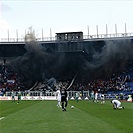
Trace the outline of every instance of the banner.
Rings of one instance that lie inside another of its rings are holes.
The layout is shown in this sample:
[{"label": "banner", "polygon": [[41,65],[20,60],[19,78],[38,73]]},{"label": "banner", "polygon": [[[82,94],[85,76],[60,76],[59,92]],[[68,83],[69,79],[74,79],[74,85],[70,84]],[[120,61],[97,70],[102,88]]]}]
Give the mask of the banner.
[{"label": "banner", "polygon": [[[23,96],[22,95],[21,100],[57,100],[56,97],[57,96]],[[12,97],[10,96],[0,96],[0,100],[12,100]],[[17,96],[15,96],[15,100],[17,100]]]}]

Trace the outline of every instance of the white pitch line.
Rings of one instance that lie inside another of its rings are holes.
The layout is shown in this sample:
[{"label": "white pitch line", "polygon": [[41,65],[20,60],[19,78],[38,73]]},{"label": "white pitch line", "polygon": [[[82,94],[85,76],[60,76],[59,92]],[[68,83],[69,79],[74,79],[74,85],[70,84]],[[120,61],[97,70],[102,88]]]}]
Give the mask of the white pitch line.
[{"label": "white pitch line", "polygon": [[0,120],[4,119],[6,117],[1,117]]}]

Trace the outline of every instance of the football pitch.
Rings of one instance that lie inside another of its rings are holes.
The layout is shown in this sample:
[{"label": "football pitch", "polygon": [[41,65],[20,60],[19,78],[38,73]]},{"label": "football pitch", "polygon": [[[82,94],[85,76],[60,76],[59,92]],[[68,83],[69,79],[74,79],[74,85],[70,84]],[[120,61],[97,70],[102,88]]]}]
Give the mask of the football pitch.
[{"label": "football pitch", "polygon": [[[22,101],[18,104],[17,105],[17,101],[14,103],[10,101],[0,101],[0,133],[132,133],[133,131],[133,103],[129,102],[122,102],[122,104],[125,108],[126,109],[118,110],[114,110],[112,105],[110,101],[106,101],[104,105],[102,105],[99,103],[94,103],[91,101],[78,101],[80,102],[72,101],[68,101],[68,105],[67,110],[68,111],[64,112],[60,108],[56,107],[57,101]],[[74,107],[74,109],[71,109],[72,104]]]}]

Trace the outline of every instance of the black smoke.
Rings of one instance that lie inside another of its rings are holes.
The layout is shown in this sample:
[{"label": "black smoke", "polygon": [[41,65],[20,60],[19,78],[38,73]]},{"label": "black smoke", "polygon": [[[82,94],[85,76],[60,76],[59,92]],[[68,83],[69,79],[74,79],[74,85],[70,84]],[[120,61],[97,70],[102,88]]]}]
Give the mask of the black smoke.
[{"label": "black smoke", "polygon": [[132,61],[133,59],[133,47],[132,40],[127,39],[118,40],[96,41],[92,42],[90,41],[83,43],[83,51],[81,52],[55,52],[54,47],[53,49],[53,44],[49,44],[49,48],[34,39],[33,39],[25,43],[25,49],[28,51],[24,55],[17,58],[11,62],[11,64],[14,69],[20,76],[24,83],[29,87],[34,86],[35,82],[39,82],[43,81],[47,79],[53,78],[57,80],[71,80],[76,74],[76,81],[79,82],[87,82],[90,80],[99,79],[97,78],[103,79],[107,79],[111,77],[113,73],[119,73],[123,71],[128,62]]},{"label": "black smoke", "polygon": [[89,61],[86,59],[84,62],[83,69],[86,76],[87,80],[90,79],[99,79],[97,78],[104,79],[108,79],[115,73],[119,74],[120,73],[125,70],[126,65],[128,65],[128,63],[132,62],[133,58],[133,47],[132,40],[124,39],[120,40],[108,40],[103,42],[105,45],[99,50],[101,51],[96,51],[93,49],[92,55],[92,59],[93,60]]}]

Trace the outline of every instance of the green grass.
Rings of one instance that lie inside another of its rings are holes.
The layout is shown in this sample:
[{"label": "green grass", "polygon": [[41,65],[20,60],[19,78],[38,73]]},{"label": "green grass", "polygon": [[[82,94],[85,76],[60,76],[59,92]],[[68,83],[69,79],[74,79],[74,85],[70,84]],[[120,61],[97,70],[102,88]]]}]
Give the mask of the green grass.
[{"label": "green grass", "polygon": [[[62,109],[56,107],[57,101],[21,101],[18,105],[17,103],[13,103],[10,101],[0,101],[0,118],[5,117],[4,119],[0,120],[0,133],[104,133],[129,133],[133,132],[133,104],[128,102],[122,102],[122,105],[126,107],[125,108],[124,110],[114,110],[110,101],[106,101],[105,105],[100,105],[100,103],[93,103],[90,101],[79,101],[78,103],[75,101],[69,101],[68,107],[67,108],[67,112],[64,112],[60,110]],[[75,109],[70,109],[71,105],[74,105]]]}]

